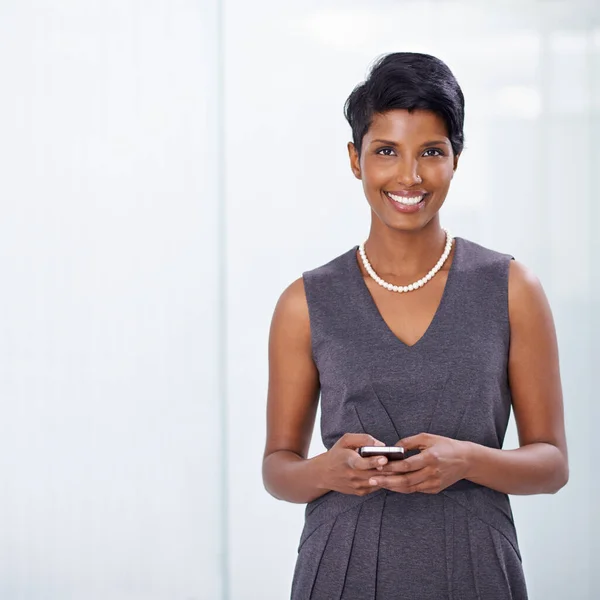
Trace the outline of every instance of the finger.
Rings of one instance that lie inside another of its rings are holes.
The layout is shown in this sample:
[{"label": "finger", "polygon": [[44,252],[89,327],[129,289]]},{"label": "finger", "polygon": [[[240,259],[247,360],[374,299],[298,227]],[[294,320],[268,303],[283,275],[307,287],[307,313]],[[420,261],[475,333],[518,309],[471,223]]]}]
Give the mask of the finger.
[{"label": "finger", "polygon": [[428,465],[427,460],[427,453],[421,453],[408,458],[397,461],[391,461],[384,467],[381,470],[383,474],[406,473],[419,470],[424,468]]},{"label": "finger", "polygon": [[353,452],[348,461],[349,467],[360,470],[369,470],[373,469],[382,468],[388,461],[386,457],[382,456],[377,456],[365,458],[361,457],[357,452]]},{"label": "finger", "polygon": [[402,476],[396,475],[383,477],[378,475],[377,477],[368,479],[371,486],[387,489],[399,493],[410,493],[410,490]]},{"label": "finger", "polygon": [[410,492],[419,492],[431,494],[436,494],[443,490],[446,486],[442,486],[441,482],[436,478],[428,477],[424,481],[415,484],[409,487]]},{"label": "finger", "polygon": [[412,491],[416,491],[412,488],[428,483],[431,478],[431,475],[429,471],[422,468],[421,470],[405,474],[401,476],[403,479],[405,488]]},{"label": "finger", "polygon": [[386,445],[369,434],[347,433],[340,438],[340,444],[346,448],[356,449],[362,446],[384,446]]},{"label": "finger", "polygon": [[429,494],[438,493],[438,489],[434,486],[427,482],[423,482],[411,487],[404,493],[413,493],[417,492]]},{"label": "finger", "polygon": [[424,470],[420,470],[415,472],[406,474],[397,474],[384,476],[382,475],[378,475],[369,479],[369,483],[372,485],[376,485],[401,492],[407,492],[414,491],[415,486],[427,483],[430,478],[428,473]]},{"label": "finger", "polygon": [[407,450],[420,449],[424,449],[428,447],[433,443],[435,438],[432,434],[425,433],[421,433],[416,435],[405,438],[397,442],[396,446],[400,446]]}]

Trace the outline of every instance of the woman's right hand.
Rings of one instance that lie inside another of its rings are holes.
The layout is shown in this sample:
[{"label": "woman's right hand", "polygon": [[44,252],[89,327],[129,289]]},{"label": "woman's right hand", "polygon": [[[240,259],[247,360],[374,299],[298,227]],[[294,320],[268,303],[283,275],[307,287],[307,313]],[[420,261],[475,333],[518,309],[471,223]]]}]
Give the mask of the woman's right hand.
[{"label": "woman's right hand", "polygon": [[321,468],[320,478],[321,484],[324,488],[342,493],[363,496],[378,490],[380,486],[369,484],[369,479],[378,473],[377,469],[387,463],[387,458],[381,456],[364,458],[359,455],[357,448],[364,446],[385,446],[384,443],[367,434],[346,433],[326,452],[320,456]]}]

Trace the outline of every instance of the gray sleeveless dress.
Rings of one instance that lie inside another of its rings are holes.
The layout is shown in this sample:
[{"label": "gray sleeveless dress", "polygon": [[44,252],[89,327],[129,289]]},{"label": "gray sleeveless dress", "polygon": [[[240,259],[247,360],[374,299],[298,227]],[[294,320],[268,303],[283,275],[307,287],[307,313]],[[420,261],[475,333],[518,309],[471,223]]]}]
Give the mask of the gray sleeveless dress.
[{"label": "gray sleeveless dress", "polygon": [[[508,299],[508,271],[511,258],[462,238],[455,238],[456,248],[441,302],[433,320],[423,337],[412,347],[401,342],[383,320],[364,281],[356,257],[357,246],[321,267],[303,273],[310,318],[313,356],[319,372],[321,389],[321,435],[327,450],[345,433],[368,433],[391,446],[400,439],[423,431],[501,449],[511,409],[511,397],[507,376],[509,340]],[[403,494],[381,489],[363,497],[330,491],[307,505],[291,589],[291,600],[526,600],[527,593],[509,496],[463,479],[438,494]]]}]

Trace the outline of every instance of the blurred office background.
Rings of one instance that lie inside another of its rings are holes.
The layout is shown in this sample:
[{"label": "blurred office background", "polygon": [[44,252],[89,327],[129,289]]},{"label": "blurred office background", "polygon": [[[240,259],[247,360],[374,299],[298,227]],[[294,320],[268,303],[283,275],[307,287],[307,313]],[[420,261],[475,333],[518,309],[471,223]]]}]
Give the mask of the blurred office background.
[{"label": "blurred office background", "polygon": [[[600,280],[600,5],[597,0],[421,1],[129,0],[1,1],[0,6],[0,204],[0,407],[0,600],[279,600],[288,597],[304,507],[273,500],[262,487],[261,464],[265,433],[268,327],[278,295],[304,271],[324,263],[366,238],[370,217],[362,192],[347,163],[348,127],[342,116],[343,102],[377,56],[391,50],[432,52],[449,63],[466,95],[466,148],[442,214],[454,234],[512,254],[537,272],[551,301],[559,337],[571,468],[571,482],[557,495],[512,498],[531,599],[600,598],[597,452]],[[311,455],[322,452],[317,423]],[[513,423],[505,448],[517,446]]]}]

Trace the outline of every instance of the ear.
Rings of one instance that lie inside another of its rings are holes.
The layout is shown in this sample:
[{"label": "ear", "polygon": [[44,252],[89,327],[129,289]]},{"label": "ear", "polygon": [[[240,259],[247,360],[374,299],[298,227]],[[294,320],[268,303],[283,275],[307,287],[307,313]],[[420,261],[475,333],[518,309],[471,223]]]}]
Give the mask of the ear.
[{"label": "ear", "polygon": [[358,180],[362,179],[360,164],[360,159],[357,151],[355,146],[352,142],[348,142],[348,150],[350,162],[351,169],[354,175]]},{"label": "ear", "polygon": [[453,171],[456,172],[458,166],[458,162],[461,155],[460,153],[454,156],[454,160]]}]

